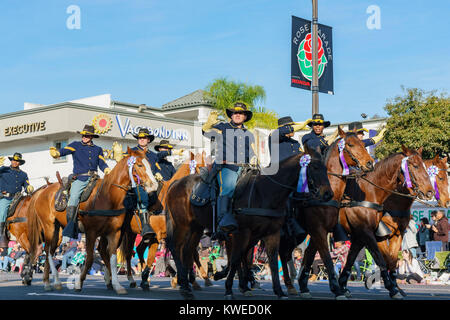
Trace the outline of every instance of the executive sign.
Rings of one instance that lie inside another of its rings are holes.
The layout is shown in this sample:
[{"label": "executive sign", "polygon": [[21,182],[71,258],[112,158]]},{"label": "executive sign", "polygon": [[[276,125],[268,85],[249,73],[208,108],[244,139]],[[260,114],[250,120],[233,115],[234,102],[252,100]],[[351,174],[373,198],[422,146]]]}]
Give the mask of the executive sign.
[{"label": "executive sign", "polygon": [[[308,90],[311,90],[312,74],[312,34],[311,21],[292,16],[291,64],[291,86]],[[318,70],[319,92],[334,94],[333,83],[333,62],[332,39],[332,28],[324,25],[318,24]]]},{"label": "executive sign", "polygon": [[42,121],[40,122],[36,122],[18,125],[12,126],[5,128],[4,133],[5,136],[10,136],[24,134],[38,132],[47,130],[46,129],[46,121]]}]

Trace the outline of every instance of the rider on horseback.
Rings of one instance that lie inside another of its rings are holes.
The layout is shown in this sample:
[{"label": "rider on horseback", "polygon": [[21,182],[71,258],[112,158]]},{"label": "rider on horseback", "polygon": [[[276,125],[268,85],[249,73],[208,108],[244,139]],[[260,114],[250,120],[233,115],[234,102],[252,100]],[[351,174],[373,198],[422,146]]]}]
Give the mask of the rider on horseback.
[{"label": "rider on horseback", "polygon": [[177,155],[181,155],[185,149],[174,150],[172,151],[173,147],[168,140],[161,140],[159,145],[157,145],[153,148],[157,151],[156,157],[157,157],[156,165],[159,171],[162,176],[162,181],[167,181],[172,178],[176,171],[172,163],[167,160],[166,157],[172,155],[172,154]]},{"label": "rider on horseback", "polygon": [[87,186],[92,175],[96,174],[98,166],[106,176],[111,170],[106,163],[103,154],[103,149],[93,144],[92,139],[100,137],[95,132],[93,125],[85,125],[83,131],[76,131],[83,136],[81,141],[75,141],[64,147],[58,150],[54,147],[50,147],[50,155],[55,159],[72,153],[73,163],[73,177],[74,181],[71,185],[69,198],[66,211],[67,220],[67,224],[63,231],[63,235],[73,239],[78,237],[78,232],[76,224],[77,214],[77,208],[79,204],[80,198],[83,192]]},{"label": "rider on horseback", "polygon": [[376,144],[382,140],[385,132],[387,128],[384,128],[374,137],[368,139],[364,139],[364,131],[367,132],[369,131],[365,128],[364,129],[361,122],[353,122],[348,125],[349,129],[349,131],[355,132],[360,140],[364,143],[365,147],[371,146]]},{"label": "rider on horseback", "polygon": [[[302,152],[300,144],[297,140],[293,139],[294,133],[303,129],[313,120],[309,119],[301,123],[295,123],[290,116],[288,116],[278,119],[278,128],[269,135],[269,149],[271,156],[271,162],[281,162],[291,156]],[[295,237],[299,236],[305,233],[305,231],[297,222],[294,218],[291,210],[289,210],[286,222],[288,229],[292,232]],[[278,155],[272,152],[272,148],[278,151]],[[288,202],[292,202],[291,198],[289,198]],[[290,205],[288,207],[292,208],[294,206]],[[278,144],[278,150],[276,147]]]},{"label": "rider on horseback", "polygon": [[218,183],[220,188],[220,192],[217,200],[218,216],[218,223],[220,231],[227,233],[235,231],[238,226],[237,222],[232,213],[231,202],[238,178],[242,169],[242,164],[249,164],[256,166],[258,162],[257,158],[253,149],[254,137],[252,133],[244,126],[244,122],[249,121],[252,117],[252,111],[248,110],[246,104],[242,102],[236,102],[226,110],[227,116],[231,119],[230,122],[217,122],[218,113],[213,111],[202,128],[203,135],[210,138],[214,138],[217,143],[217,148],[216,157],[214,165],[218,166]]},{"label": "rider on horseback", "polygon": [[[25,163],[20,153],[15,153],[12,157],[8,157],[12,164],[8,167],[4,166],[0,167],[0,248],[8,248],[8,241],[6,235],[6,221],[9,208],[15,194],[21,191],[23,186],[27,193],[31,194],[34,189],[29,183],[27,174],[18,167]],[[3,165],[4,157],[0,157],[0,165]]]}]

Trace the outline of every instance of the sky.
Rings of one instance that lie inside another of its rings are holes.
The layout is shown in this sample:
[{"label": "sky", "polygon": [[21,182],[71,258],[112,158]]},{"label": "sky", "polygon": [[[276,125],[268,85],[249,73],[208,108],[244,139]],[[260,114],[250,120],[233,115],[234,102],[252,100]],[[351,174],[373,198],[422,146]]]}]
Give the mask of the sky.
[{"label": "sky", "polygon": [[[0,5],[1,54],[0,67],[0,114],[22,110],[25,101],[47,105],[107,93],[111,94],[113,100],[157,107],[199,89],[203,89],[215,79],[222,77],[264,87],[267,96],[262,106],[274,111],[281,117],[289,115],[297,122],[311,117],[311,92],[290,86],[291,15],[311,19],[312,11],[311,0],[208,0],[181,1],[123,0],[1,0]],[[332,122],[344,122],[360,120],[361,114],[387,116],[384,107],[389,100],[403,94],[403,88],[418,88],[448,93],[450,86],[450,29],[448,25],[450,1],[389,0],[319,0],[319,23],[333,27],[334,83],[334,95],[319,93],[319,112]],[[372,13],[365,12],[371,4],[380,8],[380,29],[369,29],[366,24]],[[73,4],[79,8],[79,29],[68,28],[74,23],[73,11],[66,12]]]}]

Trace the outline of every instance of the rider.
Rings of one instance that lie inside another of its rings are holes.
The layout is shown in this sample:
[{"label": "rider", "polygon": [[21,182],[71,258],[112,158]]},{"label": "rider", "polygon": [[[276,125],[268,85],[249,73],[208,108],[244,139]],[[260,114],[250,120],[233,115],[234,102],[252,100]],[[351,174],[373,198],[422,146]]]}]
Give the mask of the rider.
[{"label": "rider", "polygon": [[[8,248],[8,241],[6,235],[6,221],[9,208],[13,198],[16,193],[21,191],[23,187],[29,195],[35,190],[29,183],[27,174],[18,167],[24,164],[25,160],[22,159],[22,155],[16,152],[12,157],[8,157],[11,163],[10,167],[4,166],[0,167],[0,248]],[[0,165],[3,165],[4,159],[4,157],[0,157]]]},{"label": "rider", "polygon": [[383,128],[377,135],[373,137],[368,139],[364,139],[364,132],[368,132],[369,131],[365,128],[364,128],[361,122],[353,122],[348,125],[349,129],[349,131],[355,132],[356,133],[358,138],[364,143],[365,147],[371,146],[376,144],[382,140],[385,132],[387,128]]},{"label": "rider", "polygon": [[214,111],[209,115],[208,119],[202,128],[202,134],[210,138],[214,138],[217,143],[217,154],[214,165],[218,167],[218,180],[220,191],[217,201],[218,215],[218,223],[220,231],[227,233],[233,232],[237,229],[238,225],[232,213],[231,200],[236,186],[237,180],[242,169],[240,165],[249,163],[254,166],[259,163],[254,151],[254,136],[243,124],[249,121],[253,115],[252,111],[248,110],[247,105],[242,102],[237,102],[225,110],[226,114],[231,120],[228,122],[217,122],[218,113]]},{"label": "rider", "polygon": [[77,215],[77,208],[82,194],[89,182],[91,176],[97,173],[97,166],[103,171],[105,175],[109,174],[111,170],[106,163],[103,154],[103,149],[93,144],[92,139],[100,137],[95,132],[93,125],[85,125],[83,130],[76,132],[82,135],[81,141],[75,141],[64,147],[58,150],[54,147],[50,147],[50,155],[55,159],[72,153],[73,163],[73,181],[71,185],[69,198],[66,211],[67,223],[62,235],[71,238],[78,238],[78,232],[76,223]]},{"label": "rider", "polygon": [[[297,140],[293,139],[294,133],[303,129],[313,120],[309,119],[301,123],[295,123],[289,115],[278,119],[278,128],[269,135],[269,149],[271,156],[271,161],[272,163],[276,161],[281,162],[291,156],[302,152],[300,144]],[[297,222],[292,215],[292,211],[288,209],[288,217],[286,221],[286,224],[295,237],[299,236],[305,233],[305,231]],[[276,154],[272,153],[272,148],[276,146],[278,143],[278,159],[276,158]],[[288,208],[293,206],[289,203]],[[288,201],[292,201],[290,197]]]},{"label": "rider", "polygon": [[174,150],[172,145],[170,144],[168,140],[161,140],[159,144],[153,148],[157,151],[156,155],[157,159],[156,161],[156,165],[159,171],[158,171],[162,176],[163,181],[167,181],[171,179],[175,173],[176,170],[172,163],[167,160],[166,157],[172,155],[172,154],[177,155],[181,155],[185,149]]}]

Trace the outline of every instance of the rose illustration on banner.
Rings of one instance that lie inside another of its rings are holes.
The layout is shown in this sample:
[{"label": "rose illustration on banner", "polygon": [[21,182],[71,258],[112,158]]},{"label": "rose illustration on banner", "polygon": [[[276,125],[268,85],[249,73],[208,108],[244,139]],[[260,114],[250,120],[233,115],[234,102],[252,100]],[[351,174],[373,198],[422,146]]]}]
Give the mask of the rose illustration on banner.
[{"label": "rose illustration on banner", "polygon": [[[297,56],[300,69],[304,77],[310,81],[312,81],[313,68],[312,65],[312,44],[311,33],[308,33],[305,38],[300,44],[298,48],[298,52]],[[320,79],[325,69],[326,65],[328,61],[324,52],[322,40],[318,36],[318,78]]]}]

